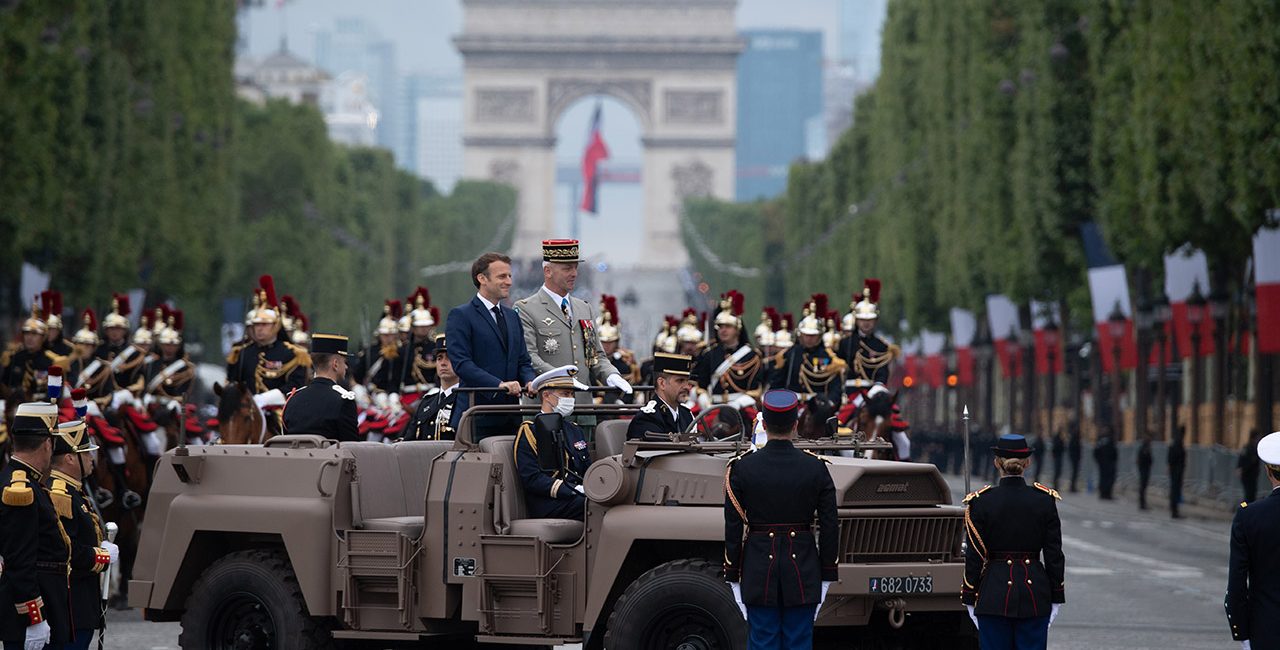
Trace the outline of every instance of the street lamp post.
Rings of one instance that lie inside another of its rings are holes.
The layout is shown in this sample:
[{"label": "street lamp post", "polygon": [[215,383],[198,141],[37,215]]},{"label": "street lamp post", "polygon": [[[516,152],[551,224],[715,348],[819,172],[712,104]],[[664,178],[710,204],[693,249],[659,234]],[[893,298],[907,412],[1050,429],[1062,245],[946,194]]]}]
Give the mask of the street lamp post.
[{"label": "street lamp post", "polygon": [[1056,402],[1056,363],[1060,334],[1059,327],[1056,322],[1050,320],[1043,330],[1043,340],[1046,347],[1046,353],[1048,365],[1047,380],[1047,418],[1045,434],[1052,437],[1055,431],[1054,426]]},{"label": "street lamp post", "polygon": [[1202,398],[1202,385],[1201,378],[1202,370],[1201,343],[1201,334],[1200,329],[1205,313],[1206,300],[1197,281],[1193,287],[1193,291],[1186,303],[1190,328],[1191,348],[1191,378],[1190,387],[1191,391],[1189,408],[1190,430],[1192,442],[1199,442],[1200,428],[1199,409]]},{"label": "street lamp post", "polygon": [[1007,378],[1008,386],[1007,422],[1010,432],[1016,431],[1015,426],[1016,402],[1017,394],[1017,382],[1013,372],[1018,366],[1014,365],[1014,359],[1020,364],[1021,347],[1018,338],[1018,331],[1016,325],[1011,325],[1006,342],[1006,346],[1012,346],[1011,350],[1007,349],[1006,355],[1010,360],[1010,372]]},{"label": "street lamp post", "polygon": [[1166,296],[1162,293],[1152,305],[1152,315],[1157,345],[1157,412],[1158,424],[1156,428],[1156,440],[1163,440],[1168,439],[1166,435],[1168,419],[1167,359],[1169,355],[1167,350],[1168,340],[1166,329],[1171,317],[1171,310]]},{"label": "street lamp post", "polygon": [[1112,402],[1113,412],[1112,423],[1116,438],[1123,439],[1123,422],[1121,410],[1121,363],[1122,359],[1121,354],[1122,340],[1125,334],[1126,320],[1118,299],[1108,319],[1108,324],[1112,347],[1113,366],[1112,381]]},{"label": "street lamp post", "polygon": [[1138,438],[1149,433],[1148,411],[1150,387],[1149,364],[1152,343],[1153,309],[1144,292],[1136,313],[1138,347],[1138,364],[1135,373],[1136,392],[1135,397],[1135,425]]}]

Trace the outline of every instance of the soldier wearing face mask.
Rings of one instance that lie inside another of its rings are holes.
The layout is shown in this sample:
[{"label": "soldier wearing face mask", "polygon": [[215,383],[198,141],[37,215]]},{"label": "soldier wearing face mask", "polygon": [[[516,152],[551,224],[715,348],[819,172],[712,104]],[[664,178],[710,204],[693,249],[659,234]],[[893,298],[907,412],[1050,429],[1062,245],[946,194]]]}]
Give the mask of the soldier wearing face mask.
[{"label": "soldier wearing face mask", "polygon": [[540,398],[541,412],[531,421],[523,422],[515,439],[516,468],[523,488],[529,517],[537,518],[583,519],[585,500],[582,477],[591,463],[585,436],[580,428],[568,419],[574,413],[575,391],[587,388],[576,380],[577,368],[571,364],[542,373],[531,382],[531,388]]}]

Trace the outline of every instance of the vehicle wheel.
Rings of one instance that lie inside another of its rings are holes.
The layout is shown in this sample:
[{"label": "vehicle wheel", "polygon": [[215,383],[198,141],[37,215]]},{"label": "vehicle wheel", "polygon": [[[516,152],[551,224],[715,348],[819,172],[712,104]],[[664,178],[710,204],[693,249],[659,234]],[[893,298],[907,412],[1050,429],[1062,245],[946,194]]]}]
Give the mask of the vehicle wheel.
[{"label": "vehicle wheel", "polygon": [[296,577],[285,555],[279,551],[251,550],[232,553],[219,559],[206,569],[194,585],[181,620],[180,648],[214,650],[278,650],[331,649],[336,646],[328,628],[321,620],[311,617],[307,609]]},{"label": "vehicle wheel", "polygon": [[683,650],[741,649],[747,646],[747,628],[728,586],[722,578],[719,567],[704,560],[683,559],[665,563],[648,571],[632,582],[618,599],[607,623],[604,645],[609,650],[646,650],[650,648],[664,648]]}]

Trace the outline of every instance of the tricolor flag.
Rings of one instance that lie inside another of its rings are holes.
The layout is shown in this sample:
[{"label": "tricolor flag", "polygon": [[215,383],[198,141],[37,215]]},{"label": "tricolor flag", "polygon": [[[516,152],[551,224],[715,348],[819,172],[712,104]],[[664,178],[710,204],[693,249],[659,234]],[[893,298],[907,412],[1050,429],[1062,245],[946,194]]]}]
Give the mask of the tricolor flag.
[{"label": "tricolor flag", "polygon": [[936,333],[926,329],[921,329],[920,336],[922,351],[925,358],[924,371],[925,383],[932,387],[940,387],[944,385],[946,360],[941,355],[946,342],[946,336],[942,333]]},{"label": "tricolor flag", "polygon": [[[1185,359],[1191,355],[1192,345],[1190,309],[1188,301],[1198,287],[1202,298],[1207,298],[1210,291],[1207,261],[1204,252],[1187,245],[1170,255],[1164,256],[1165,279],[1165,292],[1170,304],[1172,316],[1171,323],[1173,337],[1176,342],[1177,358]],[[1205,356],[1214,353],[1214,323],[1203,305],[1200,317],[1200,355]]]},{"label": "tricolor flag", "polygon": [[601,103],[597,103],[593,115],[588,143],[582,159],[582,178],[585,188],[580,206],[581,210],[594,214],[598,214],[597,206],[600,165],[601,161],[609,158],[608,149],[603,139],[601,131],[602,109]]},{"label": "tricolor flag", "polygon": [[1259,229],[1254,238],[1254,254],[1257,320],[1256,326],[1258,349],[1259,353],[1268,354],[1280,352],[1280,228]]},{"label": "tricolor flag", "polygon": [[956,365],[957,381],[959,385],[967,386],[974,384],[974,359],[972,351],[972,342],[975,337],[977,328],[976,317],[972,311],[959,308],[950,308],[950,317],[953,343],[956,354]]},{"label": "tricolor flag", "polygon": [[[1115,356],[1114,345],[1119,345],[1121,369],[1134,369],[1137,365],[1137,354],[1129,289],[1124,266],[1116,261],[1103,241],[1094,223],[1088,223],[1081,229],[1086,257],[1088,264],[1088,276],[1094,321],[1098,335],[1099,353],[1104,371],[1109,373],[1113,371]],[[1117,309],[1123,317],[1122,332],[1118,341],[1111,334],[1110,317]]]},{"label": "tricolor flag", "polygon": [[[1037,375],[1054,374],[1061,374],[1064,367],[1060,312],[1058,303],[1045,303],[1033,300],[1030,303],[1030,312],[1032,321],[1035,371]],[[1059,329],[1056,337],[1050,336],[1048,331],[1051,324]],[[1050,356],[1054,362],[1050,368]]]},{"label": "tricolor flag", "polygon": [[1022,356],[1018,339],[1021,329],[1021,324],[1017,306],[1004,294],[994,294],[987,297],[987,305],[988,323],[997,356],[1000,361],[1003,376],[1007,378],[1022,376]]}]

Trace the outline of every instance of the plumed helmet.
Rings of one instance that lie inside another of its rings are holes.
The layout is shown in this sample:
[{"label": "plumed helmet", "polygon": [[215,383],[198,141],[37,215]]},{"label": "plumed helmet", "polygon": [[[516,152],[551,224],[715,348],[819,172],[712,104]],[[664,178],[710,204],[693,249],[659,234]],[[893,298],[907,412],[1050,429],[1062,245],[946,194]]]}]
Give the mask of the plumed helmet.
[{"label": "plumed helmet", "polygon": [[615,342],[620,340],[620,330],[615,296],[605,294],[601,295],[600,314],[597,320],[597,332],[599,339],[603,342]]},{"label": "plumed helmet", "polygon": [[862,299],[853,306],[853,311],[854,317],[858,320],[869,320],[878,318],[878,305],[880,297],[881,285],[880,280],[873,278],[868,278],[864,280],[864,287],[862,293]]},{"label": "plumed helmet", "polygon": [[111,302],[111,308],[108,314],[104,317],[102,325],[104,329],[119,328],[127,329],[129,325],[128,317],[131,312],[129,297],[126,294],[114,293]]}]

